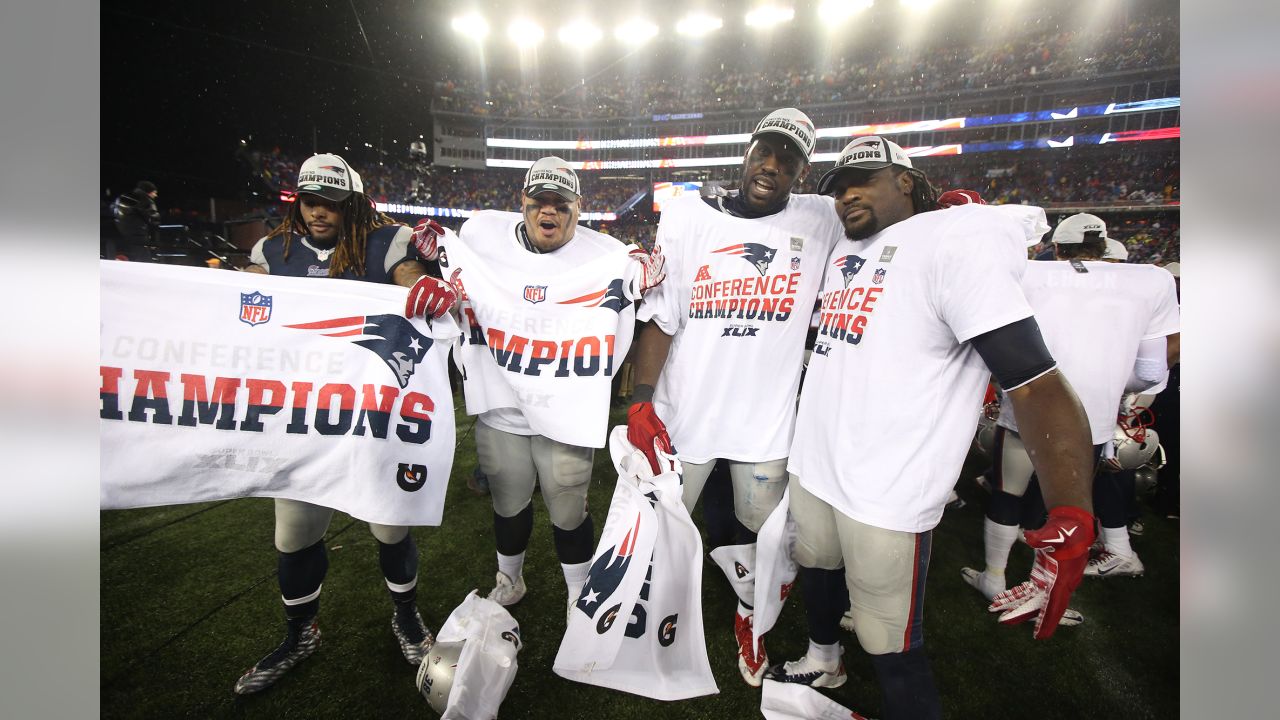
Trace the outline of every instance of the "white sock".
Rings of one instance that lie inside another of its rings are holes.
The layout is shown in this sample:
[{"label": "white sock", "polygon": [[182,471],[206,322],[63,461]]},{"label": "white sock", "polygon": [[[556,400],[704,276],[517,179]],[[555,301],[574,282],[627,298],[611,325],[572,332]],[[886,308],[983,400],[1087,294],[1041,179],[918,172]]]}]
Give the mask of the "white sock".
[{"label": "white sock", "polygon": [[505,574],[514,582],[521,576],[525,553],[522,552],[516,555],[505,555],[501,553],[497,553],[497,562],[499,571]]},{"label": "white sock", "polygon": [[1006,567],[1011,550],[1017,539],[1019,530],[1018,525],[1005,525],[995,522],[989,518],[984,518],[984,533],[986,568],[985,572],[988,576],[1003,575]]},{"label": "white sock", "polygon": [[829,672],[834,672],[838,664],[841,651],[841,646],[839,642],[826,645],[817,643],[810,639],[808,650],[806,654],[809,659],[817,663]]},{"label": "white sock", "polygon": [[568,589],[570,599],[576,599],[586,582],[590,565],[590,560],[585,562],[573,564],[567,564],[561,563],[562,569]]},{"label": "white sock", "polygon": [[1131,557],[1135,554],[1130,545],[1130,538],[1127,527],[1123,527],[1116,528],[1111,528],[1103,527],[1102,531],[1105,549],[1109,552],[1125,557]]}]

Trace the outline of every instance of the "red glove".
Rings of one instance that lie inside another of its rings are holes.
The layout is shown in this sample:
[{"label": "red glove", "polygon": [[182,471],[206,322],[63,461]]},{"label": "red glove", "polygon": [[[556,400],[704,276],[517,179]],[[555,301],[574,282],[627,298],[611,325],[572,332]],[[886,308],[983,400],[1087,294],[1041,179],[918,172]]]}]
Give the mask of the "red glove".
[{"label": "red glove", "polygon": [[405,308],[405,314],[406,318],[421,317],[439,318],[451,309],[458,302],[458,294],[451,284],[439,279],[428,275],[422,275],[410,289]]},{"label": "red glove", "polygon": [[643,452],[648,460],[655,475],[661,474],[661,466],[655,452],[656,448],[669,455],[673,455],[674,451],[665,425],[658,417],[651,402],[639,402],[631,405],[628,414],[627,440]]},{"label": "red glove", "polygon": [[665,259],[660,247],[655,247],[653,253],[646,253],[642,248],[636,247],[629,252],[629,256],[638,264],[628,269],[628,276],[624,293],[628,300],[639,300],[646,291],[662,283],[666,276]]},{"label": "red glove", "polygon": [[444,228],[437,222],[429,218],[423,220],[416,225],[411,236],[411,243],[422,258],[428,261],[438,259],[438,248],[437,243],[438,239],[444,232]]},{"label": "red glove", "polygon": [[999,621],[1004,624],[1017,624],[1035,618],[1034,638],[1046,639],[1052,636],[1067,607],[1071,594],[1081,581],[1088,559],[1089,549],[1096,537],[1094,517],[1079,507],[1059,506],[1050,510],[1048,520],[1042,528],[1024,533],[1028,544],[1035,550],[1035,560],[1030,580],[995,595],[989,607],[989,612],[1000,612]]},{"label": "red glove", "polygon": [[938,198],[937,203],[940,208],[948,208],[956,205],[973,204],[987,204],[976,191],[960,189],[954,189],[942,193]]}]

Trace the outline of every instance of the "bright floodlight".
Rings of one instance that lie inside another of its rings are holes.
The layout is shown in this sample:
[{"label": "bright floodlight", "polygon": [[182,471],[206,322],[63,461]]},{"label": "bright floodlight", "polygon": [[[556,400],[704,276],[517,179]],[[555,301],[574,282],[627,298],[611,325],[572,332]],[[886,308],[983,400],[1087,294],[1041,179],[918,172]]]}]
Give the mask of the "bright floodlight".
[{"label": "bright floodlight", "polygon": [[602,38],[602,30],[587,19],[579,19],[570,22],[562,27],[558,34],[560,41],[565,44],[586,47],[593,45]]},{"label": "bright floodlight", "polygon": [[528,18],[515,18],[509,24],[507,30],[508,38],[518,46],[529,47],[535,46],[544,38],[545,34],[541,26]]},{"label": "bright floodlight", "polygon": [[752,10],[746,14],[745,21],[748,26],[765,28],[791,21],[794,17],[794,9],[790,7],[784,7],[769,5],[763,5]]},{"label": "bright floodlight", "polygon": [[477,40],[484,38],[488,33],[489,28],[488,24],[483,17],[477,14],[471,14],[455,17],[450,24],[453,30],[470,38]]},{"label": "bright floodlight", "polygon": [[937,0],[899,0],[900,4],[906,9],[914,11],[921,11],[926,10],[936,4]]},{"label": "bright floodlight", "polygon": [[872,6],[874,0],[826,0],[819,6],[818,17],[824,22],[838,23],[861,11],[868,9]]},{"label": "bright floodlight", "polygon": [[620,24],[615,28],[614,35],[617,40],[621,42],[637,45],[643,44],[658,34],[658,27],[644,18],[633,18]]},{"label": "bright floodlight", "polygon": [[691,13],[679,21],[676,27],[677,33],[695,37],[706,35],[719,29],[723,26],[722,18],[699,13]]}]

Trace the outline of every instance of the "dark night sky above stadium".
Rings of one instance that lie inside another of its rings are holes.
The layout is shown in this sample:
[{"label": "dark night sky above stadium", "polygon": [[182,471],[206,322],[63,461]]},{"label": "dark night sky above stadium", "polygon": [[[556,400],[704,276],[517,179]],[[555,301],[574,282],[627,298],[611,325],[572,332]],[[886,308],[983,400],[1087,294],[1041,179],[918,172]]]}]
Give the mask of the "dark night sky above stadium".
[{"label": "dark night sky above stadium", "polygon": [[[564,76],[566,87],[615,62],[645,63],[645,53],[687,56],[693,72],[697,63],[742,63],[767,73],[769,64],[790,52],[841,52],[838,44],[818,50],[812,20],[800,22],[812,3],[794,2],[798,19],[772,37],[741,30],[741,14],[748,3],[707,0],[602,3],[580,2],[441,2],[437,0],[316,0],[309,2],[223,0],[180,3],[139,2],[102,5],[101,111],[102,187],[118,193],[142,177],[157,182],[166,201],[198,208],[201,197],[234,197],[245,181],[234,154],[241,139],[260,149],[276,146],[294,154],[310,151],[314,140],[320,151],[339,151],[351,145],[348,157],[358,164],[366,142],[392,153],[431,131],[430,107],[435,81],[479,66],[477,49],[450,29],[450,19],[472,6],[488,17],[492,28],[485,52],[490,68],[515,61],[511,44],[505,37],[505,21],[519,12],[540,21],[550,31],[539,52],[540,70]],[[941,34],[981,33],[988,21],[977,10],[1008,5],[1007,0],[941,0],[926,28],[908,28],[895,0],[880,0],[836,42],[892,44],[907,31]],[[565,53],[553,36],[559,21],[584,13],[607,29],[618,19],[639,11],[663,28],[659,39],[631,56],[609,36],[586,56]],[[698,54],[671,34],[674,19],[695,7],[717,11],[727,21],[715,47]],[[1016,4],[1034,20],[1027,8],[1057,6],[1050,0]],[[1131,6],[1159,0],[1131,0]]]}]

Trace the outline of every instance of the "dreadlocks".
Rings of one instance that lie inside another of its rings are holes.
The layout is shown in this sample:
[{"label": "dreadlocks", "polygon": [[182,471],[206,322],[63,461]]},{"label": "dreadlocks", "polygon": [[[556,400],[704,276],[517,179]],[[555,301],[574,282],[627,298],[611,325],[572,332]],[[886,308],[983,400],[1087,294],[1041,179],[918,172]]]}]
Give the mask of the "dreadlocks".
[{"label": "dreadlocks", "polygon": [[[329,277],[340,277],[349,269],[362,278],[366,274],[365,261],[368,233],[385,226],[397,224],[393,218],[376,210],[367,197],[363,193],[354,192],[337,204],[343,220],[339,238],[329,270]],[[284,236],[283,254],[286,260],[289,255],[291,241],[295,235],[306,236],[306,225],[302,218],[301,201],[295,201],[290,207],[286,217],[267,237]]]},{"label": "dreadlocks", "polygon": [[914,213],[917,214],[938,209],[938,198],[941,190],[931,184],[923,172],[915,168],[903,168],[894,165],[895,172],[906,172],[913,179],[913,186],[910,197]]}]

